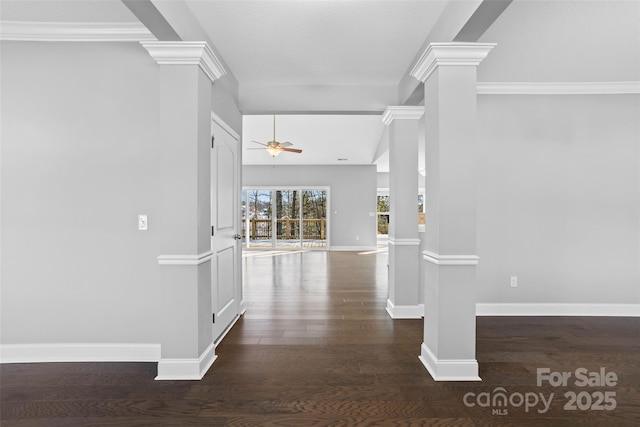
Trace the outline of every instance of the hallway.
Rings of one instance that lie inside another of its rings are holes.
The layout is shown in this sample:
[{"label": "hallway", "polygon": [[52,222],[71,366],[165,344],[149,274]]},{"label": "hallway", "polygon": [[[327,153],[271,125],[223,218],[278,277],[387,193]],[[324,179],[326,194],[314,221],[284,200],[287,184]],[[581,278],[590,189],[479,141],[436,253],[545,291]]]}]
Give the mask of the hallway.
[{"label": "hallway", "polygon": [[[640,420],[640,347],[638,318],[488,318],[478,317],[477,355],[483,382],[435,383],[417,358],[424,328],[421,320],[391,320],[384,309],[386,294],[386,253],[305,251],[301,252],[248,252],[244,259],[246,313],[217,347],[218,358],[202,381],[154,381],[155,363],[97,363],[7,364],[1,366],[2,426],[259,426],[267,425],[290,426],[411,426],[633,426]],[[619,381],[615,387],[536,387],[536,369],[547,367],[553,371],[573,371],[581,366],[596,372],[602,367],[617,374]],[[464,405],[464,399],[473,404],[480,393],[491,393],[500,386],[509,393],[555,393],[550,409],[544,412],[542,402],[526,411],[523,405],[496,408]],[[583,392],[616,391],[616,410],[564,410],[566,391]],[[508,410],[508,414],[492,413],[492,409]]]}]

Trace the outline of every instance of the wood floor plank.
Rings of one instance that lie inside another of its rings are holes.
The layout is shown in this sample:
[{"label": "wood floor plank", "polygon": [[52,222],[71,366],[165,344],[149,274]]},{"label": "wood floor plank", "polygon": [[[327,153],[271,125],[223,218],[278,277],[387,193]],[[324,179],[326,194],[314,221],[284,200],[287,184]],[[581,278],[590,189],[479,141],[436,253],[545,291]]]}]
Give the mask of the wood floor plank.
[{"label": "wood floor plank", "polygon": [[[0,365],[0,418],[3,427],[144,426],[554,426],[640,426],[640,318],[548,317],[478,317],[476,350],[482,382],[435,382],[417,358],[423,338],[423,320],[391,320],[386,312],[386,252],[364,254],[345,252],[305,252],[253,255],[243,259],[246,312],[215,350],[219,358],[201,381],[154,381],[157,365],[150,363],[65,363]],[[489,395],[499,388],[509,393],[555,393],[547,412],[526,411],[523,406],[508,406],[508,414],[493,413],[491,407],[465,404],[465,396]],[[593,372],[605,367],[620,376],[616,387],[536,386],[537,369],[573,372],[582,366]],[[612,411],[566,410],[564,392],[614,391],[617,407]]]}]

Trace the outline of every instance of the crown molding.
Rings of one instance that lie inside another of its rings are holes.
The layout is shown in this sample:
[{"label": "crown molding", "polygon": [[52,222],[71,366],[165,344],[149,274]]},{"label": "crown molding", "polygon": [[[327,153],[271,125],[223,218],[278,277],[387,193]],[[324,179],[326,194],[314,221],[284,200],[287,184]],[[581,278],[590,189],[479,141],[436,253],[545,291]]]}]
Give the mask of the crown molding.
[{"label": "crown molding", "polygon": [[202,41],[153,41],[151,42],[141,42],[142,45],[159,65],[197,65],[202,69],[212,82],[223,76],[226,72],[221,62],[216,56],[206,42]]},{"label": "crown molding", "polygon": [[477,66],[488,54],[496,45],[495,43],[431,43],[420,57],[409,74],[424,83],[438,66]]},{"label": "crown molding", "polygon": [[477,82],[477,94],[534,95],[571,95],[614,94],[640,94],[640,81],[630,81],[626,82]]},{"label": "crown molding", "polygon": [[388,126],[395,120],[406,119],[413,119],[413,120],[421,118],[424,114],[424,106],[389,106],[385,111],[382,117],[382,120],[385,125]]},{"label": "crown molding", "polygon": [[105,23],[47,22],[0,21],[0,40],[15,41],[38,41],[61,42],[112,42],[135,41],[135,42],[156,40],[152,33],[141,23],[133,22],[124,23],[120,22]]}]

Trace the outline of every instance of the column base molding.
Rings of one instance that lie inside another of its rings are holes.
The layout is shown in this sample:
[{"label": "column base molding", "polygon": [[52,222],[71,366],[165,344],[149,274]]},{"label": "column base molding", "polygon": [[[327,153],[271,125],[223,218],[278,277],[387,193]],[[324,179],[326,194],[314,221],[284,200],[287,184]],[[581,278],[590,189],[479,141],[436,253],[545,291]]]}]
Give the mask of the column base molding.
[{"label": "column base molding", "polygon": [[417,357],[422,363],[435,381],[482,381],[478,374],[478,364],[476,359],[443,359],[439,360],[429,349],[424,342],[421,346],[421,355]]},{"label": "column base molding", "polygon": [[198,359],[161,359],[158,363],[158,374],[155,380],[201,380],[217,358],[215,354],[215,348],[214,343],[211,343]]},{"label": "column base molding", "polygon": [[410,305],[396,305],[388,299],[385,309],[392,319],[419,319],[424,317],[424,304]]}]

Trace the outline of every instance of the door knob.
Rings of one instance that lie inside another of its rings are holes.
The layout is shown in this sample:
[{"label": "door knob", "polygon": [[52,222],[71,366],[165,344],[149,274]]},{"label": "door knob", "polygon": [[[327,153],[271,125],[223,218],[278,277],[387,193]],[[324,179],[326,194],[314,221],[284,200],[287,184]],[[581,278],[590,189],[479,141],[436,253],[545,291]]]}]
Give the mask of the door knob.
[{"label": "door knob", "polygon": [[235,238],[233,239],[240,240],[242,239],[242,236],[239,234],[235,234],[233,237]]}]

